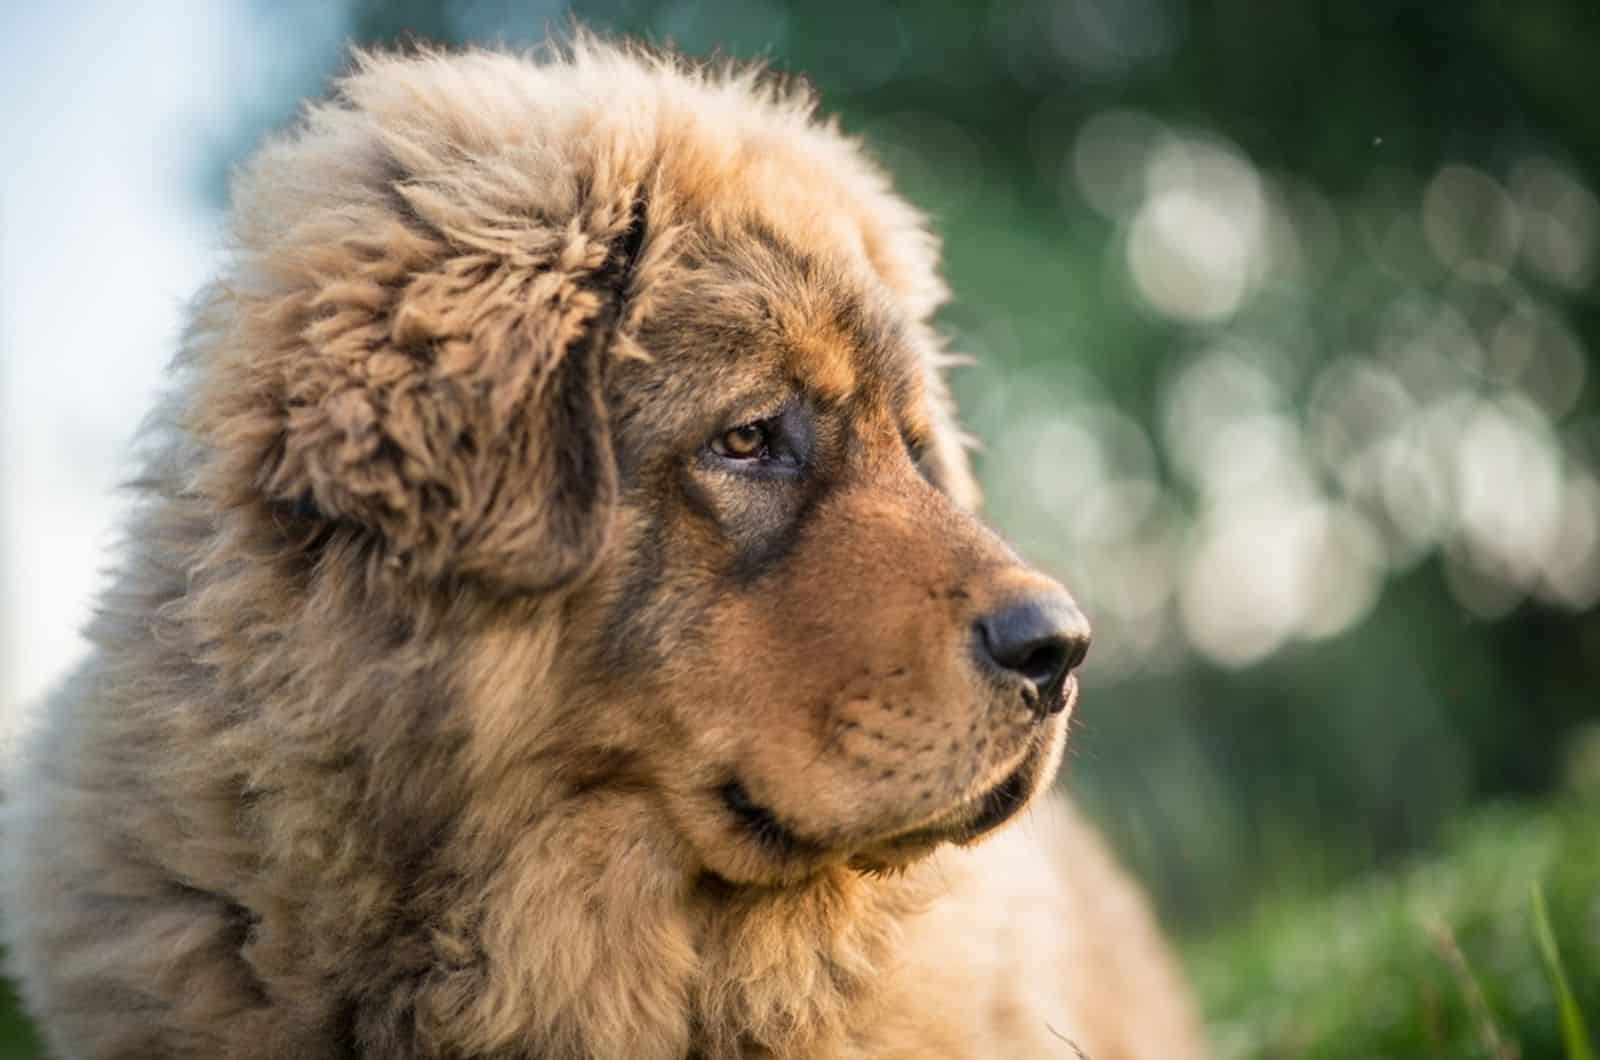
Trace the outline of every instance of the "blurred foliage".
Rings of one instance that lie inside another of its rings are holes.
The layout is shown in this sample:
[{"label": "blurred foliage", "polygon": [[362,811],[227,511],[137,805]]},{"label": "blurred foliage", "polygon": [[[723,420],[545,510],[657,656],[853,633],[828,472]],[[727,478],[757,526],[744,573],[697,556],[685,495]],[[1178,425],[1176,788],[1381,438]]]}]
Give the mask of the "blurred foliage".
[{"label": "blurred foliage", "polygon": [[1505,1060],[1574,1060],[1563,1040],[1559,991],[1542,959],[1533,917],[1532,888],[1542,884],[1555,936],[1568,941],[1561,949],[1562,968],[1578,999],[1600,999],[1600,948],[1593,944],[1600,929],[1600,848],[1596,818],[1600,805],[1592,799],[1556,801],[1543,809],[1511,804],[1490,806],[1449,827],[1442,852],[1396,873],[1371,876],[1327,896],[1273,901],[1239,926],[1193,948],[1189,963],[1204,1000],[1220,1058],[1323,1060],[1393,1057]]},{"label": "blurred foliage", "polygon": [[0,979],[0,1060],[31,1060],[44,1055],[42,1044],[19,1008],[17,999],[11,985],[5,979]]}]

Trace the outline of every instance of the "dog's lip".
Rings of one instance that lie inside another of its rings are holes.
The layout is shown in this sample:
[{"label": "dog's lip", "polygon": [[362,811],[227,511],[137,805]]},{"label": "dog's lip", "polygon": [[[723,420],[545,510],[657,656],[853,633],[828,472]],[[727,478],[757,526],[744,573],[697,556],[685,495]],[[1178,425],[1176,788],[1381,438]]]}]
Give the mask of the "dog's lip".
[{"label": "dog's lip", "polygon": [[772,859],[796,865],[824,861],[831,852],[841,856],[852,867],[862,871],[882,871],[909,865],[945,842],[968,845],[1011,818],[1027,803],[1029,778],[1046,752],[1046,741],[1032,739],[1011,768],[993,784],[941,814],[891,834],[853,843],[823,843],[801,834],[782,821],[775,812],[752,796],[743,782],[734,774],[716,789],[715,796],[744,833]]},{"label": "dog's lip", "polygon": [[909,864],[943,843],[969,844],[1006,822],[1026,805],[1030,777],[1046,749],[1042,742],[1031,744],[1014,767],[997,782],[930,823],[925,823],[887,838],[851,858],[851,866],[864,871],[879,871]]},{"label": "dog's lip", "polygon": [[717,793],[723,805],[745,830],[762,848],[775,857],[786,858],[819,854],[822,846],[799,835],[786,825],[769,809],[752,798],[742,781],[735,777],[720,785]]}]

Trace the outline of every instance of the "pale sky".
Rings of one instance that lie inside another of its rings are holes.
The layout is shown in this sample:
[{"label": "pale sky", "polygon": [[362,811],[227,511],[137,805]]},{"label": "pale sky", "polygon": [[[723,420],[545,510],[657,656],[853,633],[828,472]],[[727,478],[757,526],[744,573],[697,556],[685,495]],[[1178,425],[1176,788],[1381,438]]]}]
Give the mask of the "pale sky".
[{"label": "pale sky", "polygon": [[221,217],[200,199],[206,167],[246,110],[302,73],[308,56],[331,56],[339,44],[338,3],[270,16],[239,0],[164,1],[140,4],[0,5],[0,139],[6,159],[0,169],[0,473],[0,736],[14,729],[21,709],[36,703],[82,653],[81,628],[108,562],[117,519],[127,503],[114,486],[130,475],[129,441],[153,400],[182,324],[183,306],[214,269]]}]

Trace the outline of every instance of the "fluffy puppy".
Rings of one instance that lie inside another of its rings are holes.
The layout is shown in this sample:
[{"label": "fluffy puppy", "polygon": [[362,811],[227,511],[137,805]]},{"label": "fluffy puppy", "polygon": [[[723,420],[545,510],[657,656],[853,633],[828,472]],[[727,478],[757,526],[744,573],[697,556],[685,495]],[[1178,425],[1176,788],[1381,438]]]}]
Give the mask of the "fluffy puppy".
[{"label": "fluffy puppy", "polygon": [[1056,803],[989,843],[989,834],[1044,796],[1059,760],[1089,629],[1064,589],[1024,564],[980,522],[929,317],[943,297],[933,237],[856,145],[759,77],[583,41],[541,63],[494,53],[367,56],[293,132],[267,146],[236,181],[231,262],[197,305],[170,397],[158,414],[121,565],[90,629],[94,654],[48,705],[25,747],[6,813],[8,943],[25,998],[59,1055],[72,1058],[592,1058],[1063,1057],[1181,1059],[1199,1054],[1188,1003],[1141,900],[1070,811]]}]

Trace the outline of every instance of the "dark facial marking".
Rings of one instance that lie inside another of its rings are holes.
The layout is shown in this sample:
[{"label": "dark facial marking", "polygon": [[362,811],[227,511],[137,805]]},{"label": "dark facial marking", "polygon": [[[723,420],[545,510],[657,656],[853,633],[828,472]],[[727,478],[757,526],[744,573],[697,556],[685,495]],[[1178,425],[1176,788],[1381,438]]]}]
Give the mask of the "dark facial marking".
[{"label": "dark facial marking", "polygon": [[727,782],[718,791],[720,799],[731,814],[762,847],[775,856],[789,856],[802,853],[817,853],[817,846],[799,837],[780,822],[769,810],[753,801],[741,782],[735,779]]},{"label": "dark facial marking", "polygon": [[632,672],[657,665],[663,656],[667,630],[674,620],[669,603],[664,597],[667,551],[666,526],[658,511],[645,521],[640,539],[632,551],[622,585],[604,619],[601,645],[602,665],[610,673]]},{"label": "dark facial marking", "polygon": [[773,571],[791,554],[801,538],[818,505],[818,489],[812,488],[807,490],[794,514],[779,528],[762,536],[749,546],[740,550],[730,571],[731,578],[742,587],[748,587]]}]

